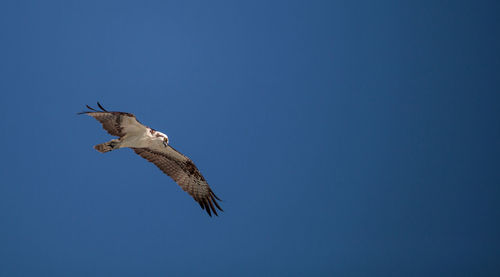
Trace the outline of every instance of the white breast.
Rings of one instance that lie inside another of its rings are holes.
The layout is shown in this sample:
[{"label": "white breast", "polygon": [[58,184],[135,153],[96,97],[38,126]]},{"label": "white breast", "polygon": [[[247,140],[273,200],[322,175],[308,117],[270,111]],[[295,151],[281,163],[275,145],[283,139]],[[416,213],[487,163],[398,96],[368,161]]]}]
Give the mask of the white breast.
[{"label": "white breast", "polygon": [[160,146],[163,146],[163,140],[164,139],[153,136],[149,130],[149,129],[144,132],[140,132],[128,133],[121,139],[121,147],[144,148],[156,148]]}]

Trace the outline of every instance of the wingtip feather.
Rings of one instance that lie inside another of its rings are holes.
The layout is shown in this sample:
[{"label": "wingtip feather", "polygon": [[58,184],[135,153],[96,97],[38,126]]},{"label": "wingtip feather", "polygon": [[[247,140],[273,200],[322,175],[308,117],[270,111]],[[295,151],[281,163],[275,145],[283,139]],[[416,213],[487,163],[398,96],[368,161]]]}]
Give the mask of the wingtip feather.
[{"label": "wingtip feather", "polygon": [[90,110],[94,111],[98,111],[97,110],[93,108],[88,105],[85,106]]},{"label": "wingtip feather", "polygon": [[212,200],[216,207],[221,211],[223,211],[223,210],[219,205],[215,199],[214,200],[213,196],[211,196],[212,198]]},{"label": "wingtip feather", "polygon": [[206,198],[208,199],[208,203],[209,203],[213,213],[217,216],[218,216],[216,209],[215,209],[213,204],[212,203],[211,199],[210,198]]},{"label": "wingtip feather", "polygon": [[223,201],[221,199],[216,196],[214,192],[210,189],[210,194],[214,197],[216,197],[214,198],[220,201]]},{"label": "wingtip feather", "polygon": [[98,106],[102,111],[107,112],[109,112],[104,108],[103,107],[98,101],[97,104]]},{"label": "wingtip feather", "polygon": [[205,206],[205,209],[209,216],[212,217],[211,211],[206,199],[205,199],[202,201],[204,206]]}]

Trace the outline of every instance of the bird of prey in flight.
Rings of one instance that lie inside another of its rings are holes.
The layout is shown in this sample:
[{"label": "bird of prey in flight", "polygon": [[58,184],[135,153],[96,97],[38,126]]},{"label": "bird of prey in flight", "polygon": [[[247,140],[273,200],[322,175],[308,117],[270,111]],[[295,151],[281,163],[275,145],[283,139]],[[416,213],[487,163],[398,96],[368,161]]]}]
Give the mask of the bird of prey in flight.
[{"label": "bird of prey in flight", "polygon": [[98,151],[102,153],[126,147],[131,148],[134,152],[155,165],[162,171],[169,176],[185,191],[191,195],[211,217],[213,212],[217,216],[217,209],[223,211],[217,202],[219,199],[214,193],[203,176],[193,162],[187,157],[170,146],[168,138],[165,134],[148,127],[140,123],[133,114],[124,112],[108,111],[98,102],[99,111],[87,105],[85,106],[90,110],[77,113],[88,115],[98,120],[109,134],[119,138],[93,146]]}]

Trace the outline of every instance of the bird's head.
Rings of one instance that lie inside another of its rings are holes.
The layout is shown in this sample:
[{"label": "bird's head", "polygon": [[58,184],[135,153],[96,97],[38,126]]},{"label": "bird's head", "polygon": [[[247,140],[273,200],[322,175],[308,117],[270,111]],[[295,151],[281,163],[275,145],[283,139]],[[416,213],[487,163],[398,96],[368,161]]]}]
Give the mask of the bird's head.
[{"label": "bird's head", "polygon": [[168,145],[169,140],[167,135],[160,132],[157,133],[159,134],[161,139],[162,139],[162,142],[165,147],[169,146]]}]

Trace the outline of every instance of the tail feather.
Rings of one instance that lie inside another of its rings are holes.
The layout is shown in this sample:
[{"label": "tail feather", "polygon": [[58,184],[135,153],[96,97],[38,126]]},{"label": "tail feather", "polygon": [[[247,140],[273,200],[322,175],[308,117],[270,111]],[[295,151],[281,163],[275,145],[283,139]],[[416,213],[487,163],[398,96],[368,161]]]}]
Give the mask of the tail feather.
[{"label": "tail feather", "polygon": [[94,146],[94,150],[95,149],[98,151],[102,153],[108,152],[114,149],[113,148],[110,144],[111,143],[107,142],[105,143],[99,144]]}]

